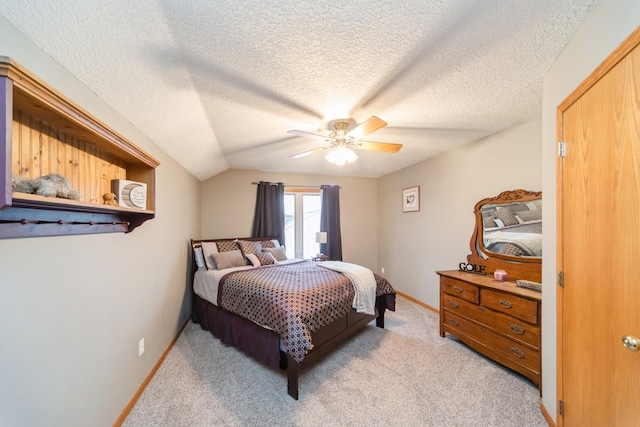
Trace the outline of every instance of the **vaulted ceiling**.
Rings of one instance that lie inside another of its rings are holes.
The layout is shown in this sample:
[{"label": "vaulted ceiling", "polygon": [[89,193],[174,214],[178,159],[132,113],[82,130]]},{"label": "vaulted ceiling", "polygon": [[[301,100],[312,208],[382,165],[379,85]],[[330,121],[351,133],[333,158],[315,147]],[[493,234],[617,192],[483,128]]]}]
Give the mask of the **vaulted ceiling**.
[{"label": "vaulted ceiling", "polygon": [[[3,16],[201,181],[230,168],[368,177],[382,176],[540,115],[543,77],[596,0],[226,0],[204,1],[158,0],[115,1],[85,0],[0,0],[0,12]],[[345,117],[359,124],[374,114],[389,123],[365,139],[404,144],[398,154],[356,150],[360,159],[346,166],[330,165],[322,152],[294,160],[289,156],[324,145],[322,141],[287,134],[294,129],[328,136],[328,122]]]}]

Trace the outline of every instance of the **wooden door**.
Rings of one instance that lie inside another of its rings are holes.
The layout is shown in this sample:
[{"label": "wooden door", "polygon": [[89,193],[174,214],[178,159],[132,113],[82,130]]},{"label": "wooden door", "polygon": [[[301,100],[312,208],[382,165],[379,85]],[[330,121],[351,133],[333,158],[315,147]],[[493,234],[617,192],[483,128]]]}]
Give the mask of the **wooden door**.
[{"label": "wooden door", "polygon": [[559,426],[640,426],[640,351],[630,351],[623,346],[622,337],[630,334],[640,339],[640,27],[558,108],[559,138],[566,143],[566,156],[558,159],[558,270],[564,274],[564,287],[558,287],[558,397],[562,402],[564,415],[557,416]]}]

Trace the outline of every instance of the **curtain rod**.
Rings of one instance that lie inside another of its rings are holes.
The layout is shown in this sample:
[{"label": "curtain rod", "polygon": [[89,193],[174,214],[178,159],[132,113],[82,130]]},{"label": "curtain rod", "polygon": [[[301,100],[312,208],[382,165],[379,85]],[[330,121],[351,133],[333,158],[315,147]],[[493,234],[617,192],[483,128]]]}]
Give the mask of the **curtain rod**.
[{"label": "curtain rod", "polygon": [[[323,185],[318,185],[314,186],[308,185],[297,185],[293,184],[275,183],[269,183],[272,185],[283,184],[287,187],[309,188],[322,188]],[[260,183],[255,181],[250,184],[254,185],[258,185]]]}]

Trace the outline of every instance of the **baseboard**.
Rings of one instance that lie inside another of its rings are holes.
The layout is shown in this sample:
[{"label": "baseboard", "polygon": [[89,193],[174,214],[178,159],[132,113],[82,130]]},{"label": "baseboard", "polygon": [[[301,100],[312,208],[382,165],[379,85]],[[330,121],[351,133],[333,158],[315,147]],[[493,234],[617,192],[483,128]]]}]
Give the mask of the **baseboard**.
[{"label": "baseboard", "polygon": [[553,419],[547,410],[543,402],[541,402],[540,405],[540,409],[545,419],[549,425],[551,427],[556,427],[556,425]]},{"label": "baseboard", "polygon": [[167,348],[138,389],[119,417],[112,426],[119,427],[122,425],[133,408],[135,404],[144,391],[147,386],[152,379],[170,351],[191,319],[191,316],[189,316],[179,330],[176,335],[169,344]]},{"label": "baseboard", "polygon": [[434,312],[439,313],[439,309],[437,309],[421,301],[416,299],[396,290],[396,294],[415,303],[424,307]]}]

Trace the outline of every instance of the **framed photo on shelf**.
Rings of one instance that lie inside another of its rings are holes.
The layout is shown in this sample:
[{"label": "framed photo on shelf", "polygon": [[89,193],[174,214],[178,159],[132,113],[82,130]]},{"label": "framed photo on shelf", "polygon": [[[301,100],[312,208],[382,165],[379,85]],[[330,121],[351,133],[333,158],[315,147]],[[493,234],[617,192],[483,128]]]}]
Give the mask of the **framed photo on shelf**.
[{"label": "framed photo on shelf", "polygon": [[402,190],[402,212],[415,212],[420,210],[420,197],[419,186],[407,188]]}]

